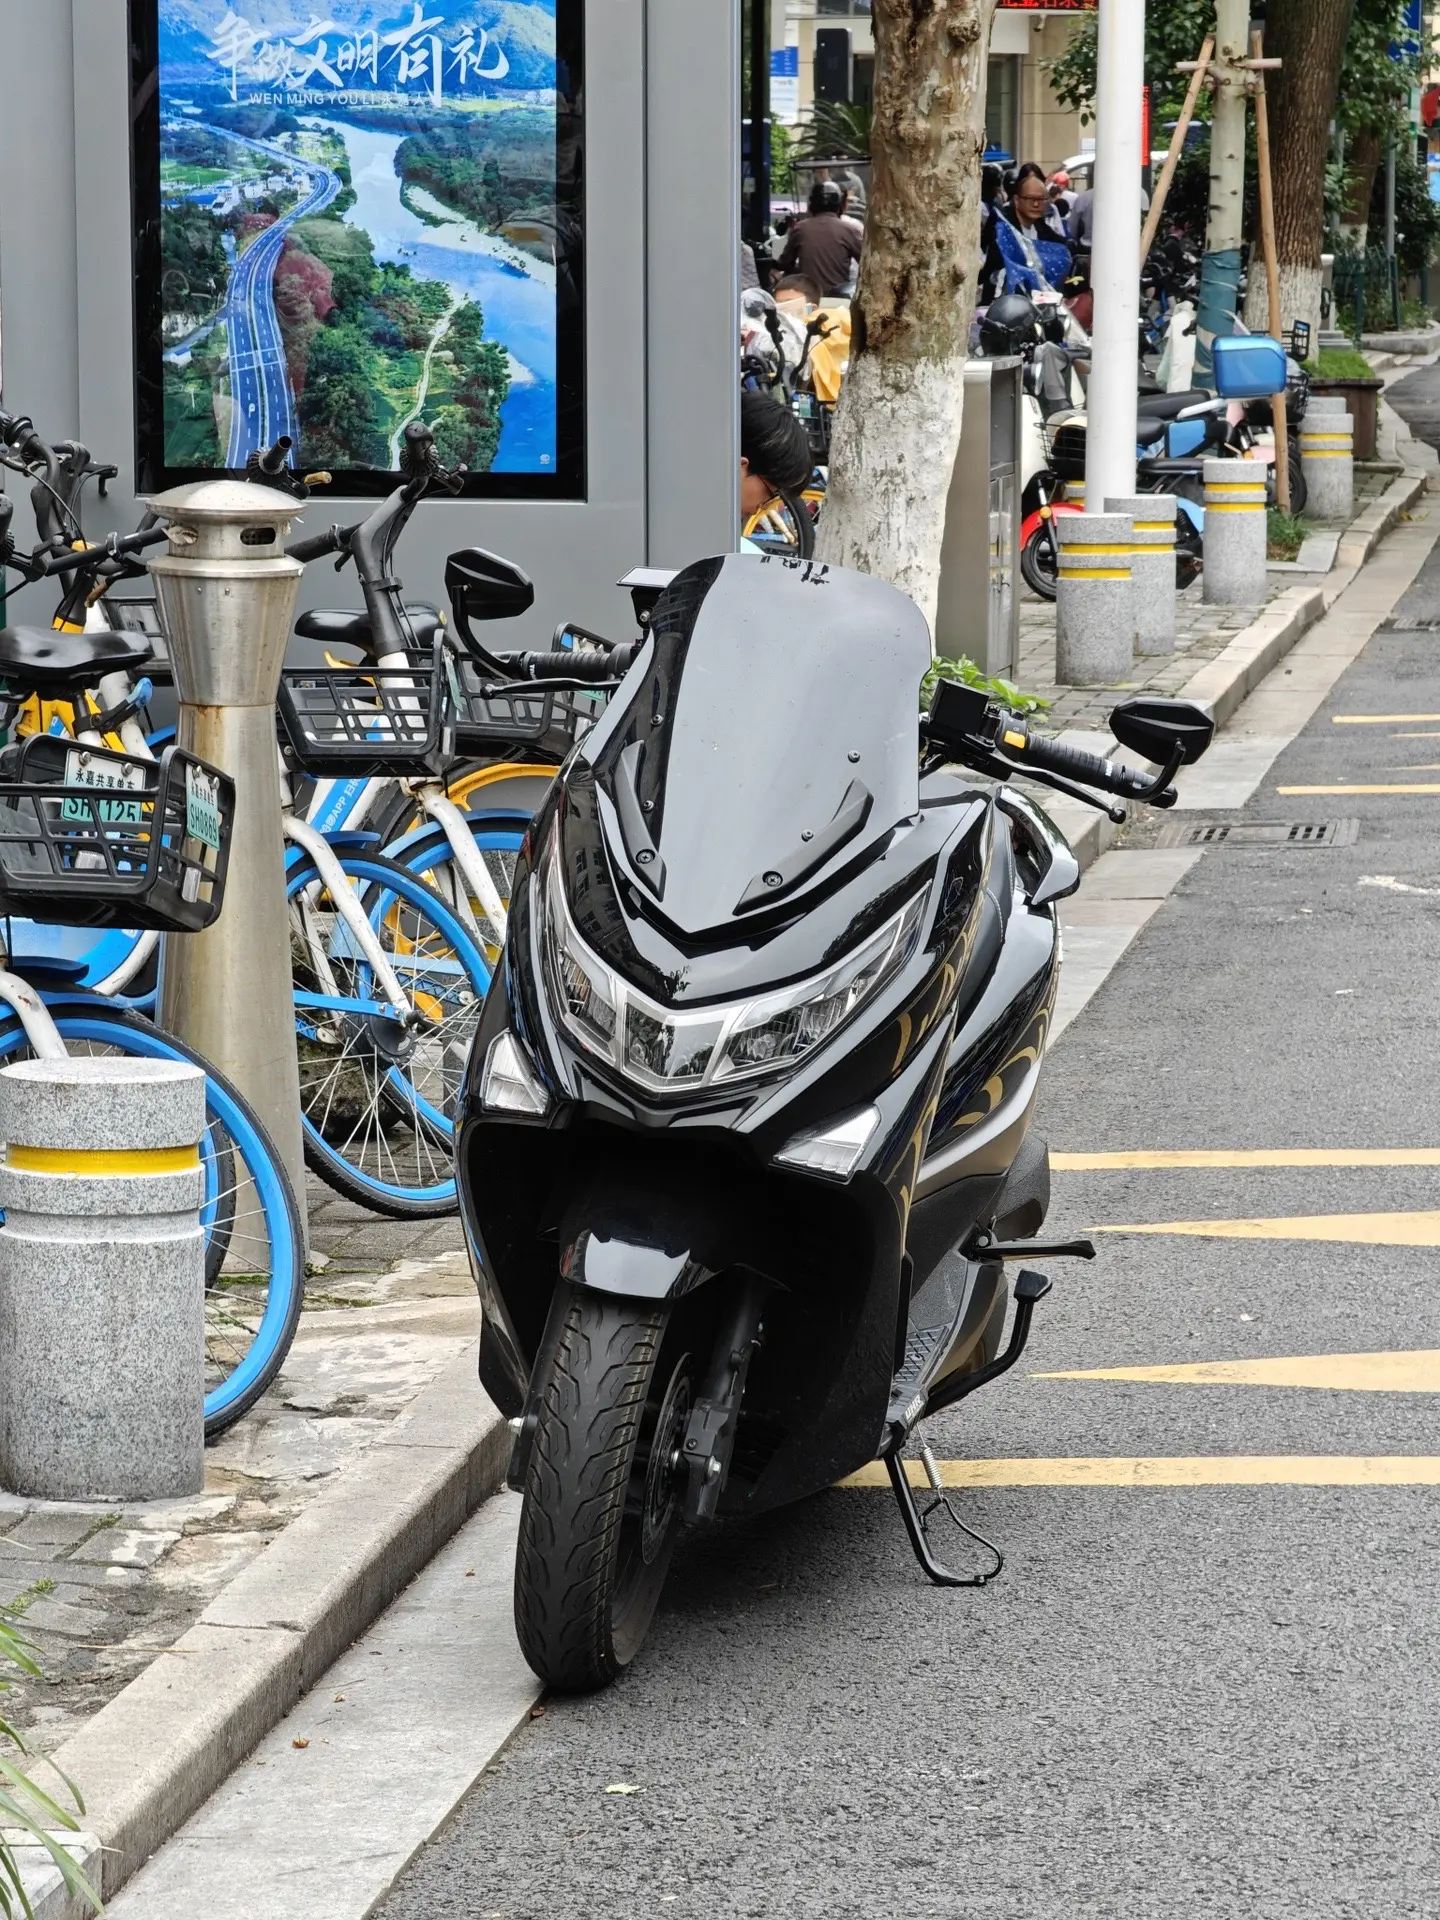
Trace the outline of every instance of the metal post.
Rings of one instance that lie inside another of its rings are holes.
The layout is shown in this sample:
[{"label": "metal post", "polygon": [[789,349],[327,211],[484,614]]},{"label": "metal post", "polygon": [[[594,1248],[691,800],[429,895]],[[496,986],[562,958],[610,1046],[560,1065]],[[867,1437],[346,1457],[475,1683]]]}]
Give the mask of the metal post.
[{"label": "metal post", "polygon": [[237,789],[224,910],[216,924],[203,933],[164,937],[160,986],[160,1022],[199,1049],[254,1105],[283,1160],[298,1198],[305,1190],[275,719],[276,696],[303,567],[284,555],[285,534],[301,505],[269,487],[227,480],[176,489],[149,502],[168,525],[170,552],[152,562],[161,626],[168,644],[179,700],[179,743],[234,777]]},{"label": "metal post", "polygon": [[1139,292],[1135,253],[1141,225],[1141,114],[1144,74],[1144,0],[1100,0],[1096,117],[1095,191],[1091,281],[1094,299],[1091,366],[1087,394],[1086,498],[1091,501],[1134,493],[1135,485]]},{"label": "metal post", "polygon": [[1213,75],[1209,211],[1197,320],[1196,377],[1202,384],[1211,369],[1211,340],[1233,332],[1242,259],[1247,75],[1242,63],[1247,57],[1249,0],[1216,0],[1216,51]]},{"label": "metal post", "polygon": [[770,208],[769,97],[770,42],[768,16],[769,0],[750,0],[750,74],[749,107],[751,169],[754,187],[750,205],[751,229],[750,238],[757,246],[764,241],[769,229]]}]

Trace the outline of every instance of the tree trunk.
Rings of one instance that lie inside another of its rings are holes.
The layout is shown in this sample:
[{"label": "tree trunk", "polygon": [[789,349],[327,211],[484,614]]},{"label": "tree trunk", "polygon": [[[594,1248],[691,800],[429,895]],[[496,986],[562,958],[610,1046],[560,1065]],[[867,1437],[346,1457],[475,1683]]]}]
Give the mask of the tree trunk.
[{"label": "tree trunk", "polygon": [[1368,238],[1368,219],[1374,186],[1383,158],[1381,137],[1376,130],[1366,129],[1355,134],[1347,145],[1347,196],[1339,232],[1358,252],[1364,253]]},{"label": "tree trunk", "polygon": [[979,267],[978,206],[989,36],[994,0],[874,0],[875,73],[872,163],[866,237],[852,317],[851,357],[834,429],[828,492],[818,531],[818,557],[882,576],[912,596],[933,628],[946,500],[960,435],[964,364]]},{"label": "tree trunk", "polygon": [[[1282,328],[1286,330],[1298,319],[1310,325],[1312,342],[1319,338],[1321,255],[1324,232],[1324,171],[1353,0],[1270,0],[1265,31],[1264,56],[1280,58],[1282,67],[1265,74],[1273,164],[1273,185]],[[1264,273],[1252,273],[1247,287],[1246,324],[1264,330],[1268,324],[1268,293]]]}]

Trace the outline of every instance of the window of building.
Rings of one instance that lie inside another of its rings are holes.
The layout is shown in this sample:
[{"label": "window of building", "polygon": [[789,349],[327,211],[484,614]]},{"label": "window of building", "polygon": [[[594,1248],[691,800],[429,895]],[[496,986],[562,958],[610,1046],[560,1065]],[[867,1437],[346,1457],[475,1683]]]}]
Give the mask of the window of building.
[{"label": "window of building", "polygon": [[987,150],[1001,150],[1013,158],[1017,157],[1020,57],[1015,55],[989,56],[987,73],[986,121],[985,125]]}]

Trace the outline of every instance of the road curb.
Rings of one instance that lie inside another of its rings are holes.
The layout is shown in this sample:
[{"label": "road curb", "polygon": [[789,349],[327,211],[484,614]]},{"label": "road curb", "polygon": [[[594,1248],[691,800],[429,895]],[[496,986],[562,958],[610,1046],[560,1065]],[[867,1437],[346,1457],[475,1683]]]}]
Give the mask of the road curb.
[{"label": "road curb", "polygon": [[501,1482],[508,1459],[509,1429],[479,1385],[473,1352],[451,1363],[394,1424],[208,1605],[192,1628],[126,1687],[53,1756],[85,1795],[85,1827],[104,1847],[102,1892],[107,1899],[202,1805],[338,1656],[377,1618]]},{"label": "road curb", "polygon": [[[1427,474],[1406,468],[1380,498],[1356,516],[1341,534],[1332,571],[1316,585],[1297,585],[1282,592],[1181,688],[1177,697],[1197,702],[1222,729],[1247,697],[1347,589],[1388,532],[1426,492]],[[1106,815],[1061,795],[1041,801],[1070,844],[1083,872],[1109,847],[1115,830]]]}]

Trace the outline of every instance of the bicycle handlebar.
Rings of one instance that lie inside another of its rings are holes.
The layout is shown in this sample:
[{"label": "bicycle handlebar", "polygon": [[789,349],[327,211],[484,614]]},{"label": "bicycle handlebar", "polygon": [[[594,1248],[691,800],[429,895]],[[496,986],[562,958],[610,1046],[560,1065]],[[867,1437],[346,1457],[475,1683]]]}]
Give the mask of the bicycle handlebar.
[{"label": "bicycle handlebar", "polygon": [[359,523],[344,527],[334,525],[324,533],[295,541],[286,546],[287,557],[305,564],[335,552],[348,551],[350,539]]},{"label": "bicycle handlebar", "polygon": [[158,526],[153,526],[124,537],[113,536],[102,545],[75,549],[49,555],[39,564],[42,575],[53,576],[99,565],[108,560],[117,559],[163,542],[167,537],[166,529]]}]

